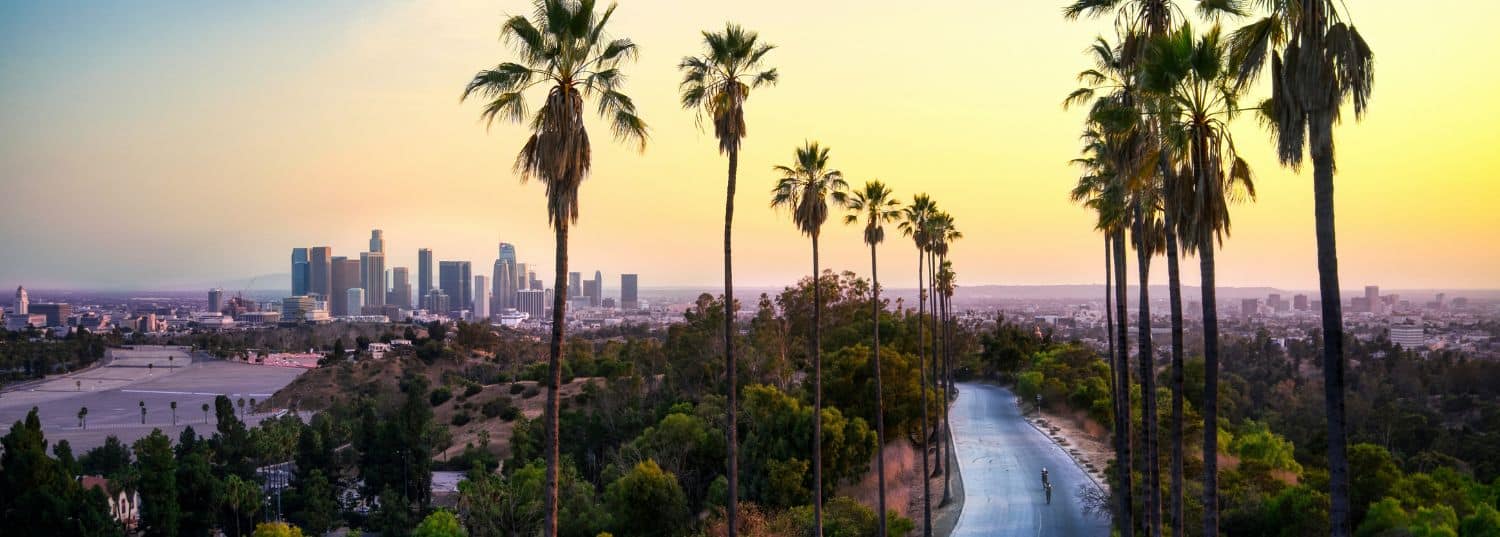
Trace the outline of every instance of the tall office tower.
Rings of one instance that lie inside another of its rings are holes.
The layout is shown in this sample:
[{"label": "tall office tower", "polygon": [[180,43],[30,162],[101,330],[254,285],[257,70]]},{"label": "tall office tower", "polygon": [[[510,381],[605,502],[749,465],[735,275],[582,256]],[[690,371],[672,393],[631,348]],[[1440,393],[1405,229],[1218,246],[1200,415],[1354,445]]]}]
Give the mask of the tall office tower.
[{"label": "tall office tower", "polygon": [[545,321],[546,296],[546,292],[536,289],[518,290],[518,305],[517,309],[528,314],[530,319],[539,322]]},{"label": "tall office tower", "polygon": [[345,311],[348,312],[347,315],[360,315],[366,303],[365,289],[359,288],[349,288],[346,293],[346,300]]},{"label": "tall office tower", "polygon": [[535,271],[528,271],[528,288],[538,290],[542,290],[546,289],[545,285],[536,275]]},{"label": "tall office tower", "polygon": [[1241,310],[1242,316],[1247,319],[1257,314],[1259,309],[1259,299],[1243,299],[1242,301]]},{"label": "tall office tower", "polygon": [[411,309],[411,287],[409,279],[409,272],[407,267],[395,267],[391,269],[391,284],[390,295],[386,297],[388,304],[392,304],[407,309]]},{"label": "tall office tower", "polygon": [[530,281],[528,268],[528,264],[524,263],[517,263],[516,268],[517,290],[526,290],[530,288],[529,283]]},{"label": "tall office tower", "polygon": [[471,264],[467,261],[439,261],[439,286],[448,297],[450,302],[448,311],[471,309],[472,295],[472,285]]},{"label": "tall office tower", "polygon": [[583,290],[581,276],[581,272],[570,272],[568,276],[568,297],[573,298],[583,296]]},{"label": "tall office tower", "polygon": [[621,274],[620,304],[621,310],[631,311],[639,309],[638,294],[638,274]]},{"label": "tall office tower", "polygon": [[337,301],[343,294],[333,295],[332,277],[331,248],[323,246],[309,248],[309,266],[308,289],[309,294],[316,294],[327,300]]},{"label": "tall office tower", "polygon": [[499,257],[495,262],[492,271],[491,283],[492,287],[491,308],[492,312],[497,312],[505,308],[514,308],[514,299],[515,281],[513,275],[514,265],[509,261]]},{"label": "tall office tower", "polygon": [[1309,305],[1307,296],[1303,294],[1294,295],[1293,302],[1293,306],[1296,311],[1307,311]]},{"label": "tall office tower", "polygon": [[1384,311],[1383,305],[1380,300],[1378,286],[1365,286],[1365,301],[1368,306],[1368,312],[1381,315]]},{"label": "tall office tower", "polygon": [[357,314],[358,312],[349,312],[346,307],[348,289],[361,287],[359,279],[360,267],[359,261],[342,256],[332,257],[331,270],[332,274],[330,292],[326,297],[332,315],[338,316],[343,315]]},{"label": "tall office tower", "polygon": [[1266,302],[1269,309],[1276,311],[1280,309],[1281,298],[1279,294],[1273,293],[1268,295]]},{"label": "tall office tower", "polygon": [[432,251],[427,248],[418,249],[417,286],[419,301],[424,308],[431,309],[424,301],[433,287],[433,262]]},{"label": "tall office tower", "polygon": [[23,286],[18,286],[15,296],[15,302],[13,306],[14,312],[19,315],[29,314],[29,295]]},{"label": "tall office tower", "polygon": [[28,314],[40,314],[46,317],[46,326],[52,327],[67,326],[67,322],[72,313],[72,308],[70,304],[64,303],[38,303],[29,305]]},{"label": "tall office tower", "polygon": [[596,270],[594,277],[590,282],[585,284],[585,293],[590,300],[591,307],[598,307],[602,304],[603,286],[602,272]]},{"label": "tall office tower", "polygon": [[[308,321],[312,317],[312,313],[316,311],[316,302],[312,297],[306,296],[293,296],[281,300],[281,320],[284,321],[300,323]],[[336,303],[340,300],[334,300]]]},{"label": "tall office tower", "polygon": [[383,231],[379,229],[372,229],[371,234],[369,251],[372,252],[385,253],[385,242],[383,238]]},{"label": "tall office tower", "polygon": [[309,278],[310,274],[308,248],[293,248],[291,258],[291,267],[292,295],[297,296],[306,295],[309,291]]},{"label": "tall office tower", "polygon": [[[208,312],[220,312],[223,308],[223,292],[222,288],[211,288],[208,292]],[[295,295],[299,297],[303,295]]]},{"label": "tall office tower", "polygon": [[477,321],[489,319],[490,311],[490,291],[489,282],[487,277],[483,275],[475,275],[473,278],[473,298],[472,319]]},{"label": "tall office tower", "polygon": [[365,304],[379,306],[386,303],[386,291],[387,287],[384,254],[379,252],[362,252],[360,264],[364,268],[361,286],[365,291]]}]

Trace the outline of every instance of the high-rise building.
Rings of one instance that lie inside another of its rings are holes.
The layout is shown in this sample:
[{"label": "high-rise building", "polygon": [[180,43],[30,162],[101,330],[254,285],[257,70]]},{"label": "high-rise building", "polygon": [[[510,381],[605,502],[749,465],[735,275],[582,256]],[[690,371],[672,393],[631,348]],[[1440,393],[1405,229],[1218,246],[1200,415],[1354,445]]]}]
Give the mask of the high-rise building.
[{"label": "high-rise building", "polygon": [[518,290],[518,305],[517,310],[527,313],[531,319],[540,322],[545,321],[546,294],[543,290],[535,289]]},{"label": "high-rise building", "polygon": [[433,286],[433,258],[431,249],[425,248],[418,249],[417,286],[418,296],[422,306],[428,309],[432,308],[425,303],[425,300]]},{"label": "high-rise building", "polygon": [[70,304],[64,303],[37,303],[29,305],[28,314],[40,314],[46,316],[46,326],[53,327],[66,326],[69,318],[72,314],[72,308]]},{"label": "high-rise building", "polygon": [[335,300],[343,296],[341,290],[339,295],[334,295],[332,287],[332,261],[331,248],[326,246],[318,246],[309,249],[309,262],[308,293],[319,296],[327,300]]},{"label": "high-rise building", "polygon": [[446,313],[450,310],[449,297],[441,288],[435,287],[429,291],[427,296],[423,298],[423,302],[426,306],[429,313]]},{"label": "high-rise building", "polygon": [[483,275],[474,275],[473,280],[473,310],[472,318],[475,320],[483,320],[488,318],[490,314],[490,291],[489,282],[487,277]]},{"label": "high-rise building", "polygon": [[1247,319],[1259,313],[1259,299],[1242,299],[1241,310],[1242,316]]},{"label": "high-rise building", "polygon": [[360,261],[341,256],[331,258],[332,274],[330,292],[326,297],[331,314],[336,316],[356,314],[359,312],[349,312],[346,307],[347,303],[347,291],[351,288],[362,288],[359,278],[360,272]]},{"label": "high-rise building", "polygon": [[439,284],[444,293],[448,295],[450,303],[448,311],[457,311],[472,308],[472,284],[471,263],[467,261],[440,261],[439,266]]},{"label": "high-rise building", "polygon": [[568,276],[568,296],[570,299],[576,297],[583,296],[584,290],[582,285],[581,274],[580,272],[570,272]]},{"label": "high-rise building", "polygon": [[602,301],[603,285],[602,273],[596,270],[593,279],[585,283],[585,294],[589,299],[590,307],[599,307]]},{"label": "high-rise building", "polygon": [[639,309],[638,292],[638,274],[621,274],[620,305],[621,309],[631,311]]},{"label": "high-rise building", "polygon": [[386,297],[388,304],[392,304],[407,309],[412,309],[411,294],[411,286],[409,278],[409,271],[407,267],[395,267],[391,269],[391,284],[390,295]]},{"label": "high-rise building", "polygon": [[1365,289],[1364,301],[1367,306],[1367,311],[1376,314],[1382,314],[1384,311],[1383,305],[1380,299],[1378,286],[1366,286]]},{"label": "high-rise building", "polygon": [[[315,299],[309,296],[293,296],[281,300],[281,318],[282,322],[289,322],[298,323],[305,322],[314,318],[314,313],[317,309]],[[339,302],[337,299],[333,302]]]},{"label": "high-rise building", "polygon": [[23,286],[18,286],[15,295],[15,302],[13,306],[14,313],[18,315],[25,315],[30,313],[29,306],[29,297],[28,293]]},{"label": "high-rise building", "polygon": [[309,290],[310,265],[308,248],[293,248],[291,258],[291,267],[292,295],[299,296],[308,294]]},{"label": "high-rise building", "polygon": [[517,290],[523,290],[530,289],[530,279],[528,267],[527,263],[517,263],[516,267]]},{"label": "high-rise building", "polygon": [[1293,297],[1293,306],[1296,311],[1307,311],[1309,308],[1308,297],[1303,294],[1298,294]]},{"label": "high-rise building", "polygon": [[[503,308],[515,308],[514,295],[515,288],[514,263],[502,257],[495,261],[492,272],[492,312],[500,312]],[[502,242],[502,247],[506,245]]]},{"label": "high-rise building", "polygon": [[220,312],[223,308],[223,292],[222,288],[213,288],[208,291],[208,307],[207,311],[212,312]]},{"label": "high-rise building", "polygon": [[371,232],[369,251],[372,252],[385,253],[385,242],[383,238],[383,231],[379,229],[373,229]]},{"label": "high-rise building", "polygon": [[359,288],[349,288],[346,293],[346,303],[345,310],[348,315],[356,315],[361,314],[366,303],[365,289]]},{"label": "high-rise building", "polygon": [[1389,338],[1392,343],[1399,345],[1408,350],[1422,349],[1426,348],[1426,342],[1423,326],[1411,324],[1413,325],[1394,325],[1389,327]]},{"label": "high-rise building", "polygon": [[365,291],[365,304],[370,305],[384,305],[386,301],[385,295],[387,287],[384,254],[380,252],[362,252],[361,257],[362,277],[361,286]]}]

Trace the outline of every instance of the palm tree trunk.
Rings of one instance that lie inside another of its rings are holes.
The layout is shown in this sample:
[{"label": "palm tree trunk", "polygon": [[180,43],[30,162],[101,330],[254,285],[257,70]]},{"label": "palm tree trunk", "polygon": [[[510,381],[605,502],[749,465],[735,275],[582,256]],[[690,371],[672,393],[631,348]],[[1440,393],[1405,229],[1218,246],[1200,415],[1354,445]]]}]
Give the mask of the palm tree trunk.
[{"label": "palm tree trunk", "polygon": [[1200,238],[1199,251],[1203,318],[1205,374],[1202,409],[1204,433],[1202,452],[1204,468],[1203,473],[1203,535],[1218,535],[1218,518],[1219,512],[1217,479],[1218,368],[1218,322],[1216,310],[1215,270],[1212,235]]},{"label": "palm tree trunk", "polygon": [[1118,499],[1117,505],[1116,524],[1122,536],[1133,535],[1133,482],[1131,448],[1130,387],[1128,363],[1128,317],[1126,312],[1125,257],[1125,233],[1123,227],[1118,227],[1113,232],[1112,246],[1114,251],[1116,327],[1118,346],[1118,354],[1115,369],[1115,424],[1116,466],[1117,480],[1113,489]]},{"label": "palm tree trunk", "polygon": [[733,342],[735,319],[735,312],[732,273],[732,226],[738,162],[738,147],[731,147],[728,153],[728,175],[725,208],[724,241],[724,342],[728,398],[727,405],[727,468],[728,494],[726,510],[727,537],[736,537],[737,531],[738,466],[737,461],[738,448],[737,437],[737,364],[735,359]]},{"label": "palm tree trunk", "polygon": [[823,495],[822,466],[822,433],[821,414],[822,408],[821,385],[821,299],[818,236],[816,232],[812,236],[813,260],[813,292],[814,298],[812,355],[814,375],[813,397],[814,401],[813,426],[813,439],[814,523],[815,529],[813,537],[823,537],[822,515]]},{"label": "palm tree trunk", "polygon": [[924,252],[918,247],[918,274],[919,308],[917,319],[918,336],[917,343],[918,351],[919,381],[922,403],[921,431],[919,435],[921,443],[923,502],[923,537],[932,537],[931,504],[930,489],[927,477],[929,473],[929,419],[928,386],[925,363],[924,319],[926,298],[924,291],[924,275],[923,264]]},{"label": "palm tree trunk", "polygon": [[1144,504],[1148,533],[1153,537],[1161,537],[1160,498],[1160,486],[1154,365],[1154,355],[1152,345],[1149,285],[1149,273],[1151,261],[1151,253],[1148,247],[1149,240],[1145,235],[1144,216],[1140,214],[1141,206],[1137,200],[1137,216],[1134,226],[1138,242],[1136,247],[1138,267],[1139,288],[1138,311],[1138,362],[1142,396],[1141,404],[1143,427],[1142,435],[1145,452],[1145,495]]},{"label": "palm tree trunk", "polygon": [[545,496],[544,537],[556,537],[558,533],[558,508],[560,441],[560,406],[559,393],[561,382],[561,370],[560,363],[563,347],[567,293],[568,253],[568,219],[566,215],[560,215],[555,222],[556,243],[554,296],[552,318],[552,329],[549,347],[549,362],[548,389],[545,414],[547,431]]},{"label": "palm tree trunk", "polygon": [[1107,361],[1109,368],[1111,382],[1109,387],[1112,401],[1118,401],[1118,396],[1115,395],[1116,383],[1114,379],[1116,379],[1115,365],[1116,355],[1115,343],[1113,301],[1112,296],[1114,292],[1112,283],[1111,255],[1112,257],[1110,234],[1106,232],[1104,236],[1105,256],[1104,254],[1106,272],[1105,289],[1106,332],[1109,352]]},{"label": "palm tree trunk", "polygon": [[1333,536],[1344,537],[1350,534],[1349,468],[1347,457],[1344,390],[1345,382],[1345,364],[1343,354],[1343,329],[1336,246],[1334,200],[1334,161],[1331,130],[1333,118],[1330,112],[1310,113],[1310,152],[1314,165],[1315,219],[1322,321],[1325,403],[1328,426],[1328,458],[1330,489],[1330,529]]},{"label": "palm tree trunk", "polygon": [[1164,223],[1166,229],[1168,281],[1170,304],[1172,357],[1171,382],[1172,397],[1171,420],[1172,434],[1170,480],[1170,521],[1171,533],[1174,537],[1184,535],[1183,502],[1183,491],[1184,455],[1183,451],[1184,371],[1183,324],[1177,238],[1173,213],[1175,209],[1169,197]]},{"label": "palm tree trunk", "polygon": [[[936,256],[930,253],[927,255],[929,291],[932,306],[929,319],[932,334],[930,364],[934,390],[942,389],[942,380],[940,376],[938,367],[940,334],[938,328],[938,311],[939,297],[937,287],[935,262]],[[933,434],[938,450],[933,456],[932,476],[942,475],[944,471],[943,451],[942,428],[943,416],[946,416],[946,390],[942,390],[943,396],[934,398],[936,410],[941,414],[935,418]]]},{"label": "palm tree trunk", "polygon": [[871,244],[872,290],[872,308],[873,360],[876,404],[877,454],[876,462],[878,495],[877,525],[878,529],[877,537],[886,537],[887,532],[886,515],[886,494],[885,469],[883,451],[885,444],[885,433],[883,395],[880,356],[880,316],[881,308],[876,245]]},{"label": "palm tree trunk", "polygon": [[954,461],[951,431],[949,424],[949,415],[947,410],[954,394],[952,371],[952,355],[953,337],[950,305],[951,295],[945,290],[942,296],[943,336],[943,348],[944,406],[945,411],[942,418],[943,436],[943,456],[949,471],[944,474],[944,489],[942,505],[947,505],[951,500],[951,479],[953,470],[952,466]]}]

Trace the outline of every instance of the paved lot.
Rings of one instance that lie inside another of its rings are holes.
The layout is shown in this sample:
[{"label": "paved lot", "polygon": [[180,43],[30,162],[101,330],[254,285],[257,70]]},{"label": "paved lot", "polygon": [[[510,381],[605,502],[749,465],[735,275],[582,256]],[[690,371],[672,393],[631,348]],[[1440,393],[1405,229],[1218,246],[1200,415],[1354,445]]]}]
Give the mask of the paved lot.
[{"label": "paved lot", "polygon": [[[1062,449],[1023,420],[1011,391],[996,386],[964,383],[958,385],[959,395],[949,416],[958,461],[962,472],[965,504],[952,536],[1027,535],[1086,536],[1110,534],[1109,519],[1086,515],[1077,502],[1076,487],[1093,483]],[[1047,467],[1054,489],[1049,503],[1040,482],[1040,469]]]},{"label": "paved lot", "polygon": [[[33,407],[38,407],[48,444],[67,438],[76,455],[103,443],[107,435],[114,435],[128,443],[148,434],[154,428],[160,428],[174,439],[183,428],[191,425],[200,434],[211,434],[213,428],[212,403],[217,395],[224,394],[235,400],[243,397],[248,403],[250,399],[263,400],[301,374],[303,369],[251,365],[213,360],[193,360],[187,350],[163,347],[137,350],[112,349],[103,365],[84,371],[22,386],[0,394],[0,426],[6,431]],[[81,407],[88,407],[87,429],[80,429],[77,415]],[[140,402],[147,406],[146,424],[141,423]],[[268,415],[248,415],[245,421],[255,423]],[[174,400],[178,404],[175,427],[170,404]],[[201,406],[206,403],[211,406],[207,421]]]}]

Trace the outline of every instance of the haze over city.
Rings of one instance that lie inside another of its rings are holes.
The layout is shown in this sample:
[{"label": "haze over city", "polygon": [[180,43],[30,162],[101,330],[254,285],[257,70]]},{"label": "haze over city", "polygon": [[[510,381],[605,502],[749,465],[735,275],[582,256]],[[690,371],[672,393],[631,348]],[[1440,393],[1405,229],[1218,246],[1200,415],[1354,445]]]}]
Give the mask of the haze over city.
[{"label": "haze over city", "polygon": [[[488,132],[458,100],[458,84],[505,53],[492,24],[477,32],[474,23],[527,9],[513,2],[324,2],[277,6],[209,6],[186,1],[128,4],[6,3],[0,12],[0,178],[8,201],[0,216],[0,282],[44,289],[196,289],[285,272],[288,248],[323,244],[346,254],[360,251],[371,227],[386,230],[390,266],[415,266],[418,247],[487,267],[502,239],[547,270],[552,246],[539,184],[519,183],[510,166],[523,126],[497,124]],[[965,17],[900,2],[759,2],[746,4],[639,1],[615,14],[615,32],[633,37],[642,51],[625,85],[652,131],[645,153],[616,144],[596,144],[596,174],[582,186],[583,217],[571,233],[574,266],[645,274],[644,286],[714,286],[722,215],[722,163],[712,139],[676,101],[677,59],[699,39],[689,28],[712,27],[729,15],[767,36],[786,53],[777,62],[784,83],[747,108],[750,130],[741,160],[736,272],[742,285],[782,286],[805,274],[805,244],[764,201],[775,177],[769,166],[791,160],[790,147],[813,138],[833,147],[832,164],[856,182],[879,177],[903,195],[927,190],[963,219],[967,239],[950,254],[966,269],[961,285],[1099,283],[1101,249],[1088,212],[1069,202],[1059,185],[1071,182],[1082,110],[1062,110],[1088,39],[1110,27],[1109,19],[1064,23],[1051,2],[998,2],[967,5]],[[1438,24],[1409,24],[1410,11],[1396,3],[1366,2],[1352,8],[1367,39],[1425,43],[1382,51],[1379,103],[1359,126],[1339,125],[1338,220],[1341,276],[1347,290],[1371,282],[1390,288],[1494,288],[1500,281],[1500,248],[1500,223],[1490,152],[1500,141],[1492,121],[1500,118],[1500,103],[1483,95],[1500,82],[1496,70],[1466,68],[1463,54],[1428,55],[1427,50],[1472,50],[1500,13],[1500,3],[1463,3],[1467,14]],[[1234,124],[1239,148],[1255,166],[1259,201],[1236,207],[1232,238],[1217,255],[1221,285],[1315,289],[1311,168],[1299,175],[1275,165],[1267,135],[1249,118]],[[829,225],[823,266],[856,270],[867,260],[854,226]],[[898,241],[880,253],[891,286],[914,286],[908,245]],[[974,53],[934,55],[915,44],[940,39]],[[1184,281],[1196,281],[1196,263],[1183,263]]]}]

